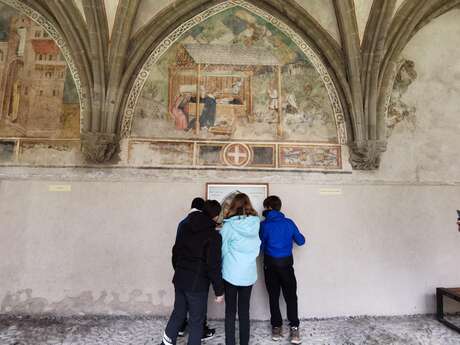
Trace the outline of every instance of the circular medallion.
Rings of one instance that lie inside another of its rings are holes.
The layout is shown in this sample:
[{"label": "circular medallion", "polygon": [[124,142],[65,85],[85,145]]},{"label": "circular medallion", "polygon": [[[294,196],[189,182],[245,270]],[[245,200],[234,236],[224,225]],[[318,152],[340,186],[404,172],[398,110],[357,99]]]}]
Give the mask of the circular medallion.
[{"label": "circular medallion", "polygon": [[242,167],[246,165],[250,162],[251,156],[251,150],[247,145],[238,143],[228,144],[224,149],[223,154],[223,159],[226,164],[232,166],[238,167]]}]

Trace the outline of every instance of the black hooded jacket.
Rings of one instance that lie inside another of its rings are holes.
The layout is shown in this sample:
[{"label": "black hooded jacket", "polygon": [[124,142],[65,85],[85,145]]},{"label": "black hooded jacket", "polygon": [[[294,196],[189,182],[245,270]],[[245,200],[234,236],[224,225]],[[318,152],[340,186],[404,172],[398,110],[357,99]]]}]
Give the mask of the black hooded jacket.
[{"label": "black hooded jacket", "polygon": [[172,263],[175,271],[173,282],[175,286],[184,290],[193,292],[208,291],[211,282],[216,296],[221,296],[224,292],[221,270],[221,250],[222,240],[220,235],[215,229],[216,223],[202,212],[198,211],[190,214],[181,224],[181,230],[172,251]]}]

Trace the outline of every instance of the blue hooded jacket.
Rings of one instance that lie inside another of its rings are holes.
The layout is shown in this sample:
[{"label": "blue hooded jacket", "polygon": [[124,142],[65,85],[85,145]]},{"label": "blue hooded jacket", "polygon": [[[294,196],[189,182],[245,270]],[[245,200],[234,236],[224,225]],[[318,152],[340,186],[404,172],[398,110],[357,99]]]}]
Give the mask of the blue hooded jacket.
[{"label": "blue hooded jacket", "polygon": [[256,260],[260,251],[260,241],[259,237],[260,219],[256,216],[235,216],[224,220],[224,224],[221,231],[222,241],[222,276],[224,280],[236,286],[249,286],[254,284],[257,279],[257,273]]},{"label": "blue hooded jacket", "polygon": [[265,220],[261,222],[260,229],[260,238],[262,242],[261,248],[264,253],[272,257],[279,258],[292,256],[293,242],[300,246],[305,245],[305,238],[292,220],[285,217],[283,213],[275,210],[271,210],[265,213]]}]

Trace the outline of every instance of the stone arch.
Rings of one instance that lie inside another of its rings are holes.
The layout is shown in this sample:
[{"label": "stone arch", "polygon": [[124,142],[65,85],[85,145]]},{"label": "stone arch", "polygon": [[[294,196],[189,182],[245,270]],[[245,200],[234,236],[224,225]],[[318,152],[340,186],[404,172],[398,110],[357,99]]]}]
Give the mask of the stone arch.
[{"label": "stone arch", "polygon": [[139,95],[150,73],[150,69],[161,57],[184,33],[213,16],[234,7],[240,7],[263,19],[276,27],[295,43],[313,65],[320,76],[327,90],[333,111],[337,128],[338,142],[343,145],[348,142],[350,134],[350,123],[346,121],[347,113],[343,106],[343,94],[337,84],[337,78],[326,66],[323,55],[319,53],[316,47],[312,48],[310,43],[295,30],[291,28],[288,22],[271,14],[251,1],[235,0],[230,0],[223,2],[212,2],[211,6],[204,9],[191,18],[186,20],[155,45],[145,59],[141,62],[131,86],[130,91],[124,105],[120,127],[120,135],[124,138],[128,137],[130,133],[135,109]]}]

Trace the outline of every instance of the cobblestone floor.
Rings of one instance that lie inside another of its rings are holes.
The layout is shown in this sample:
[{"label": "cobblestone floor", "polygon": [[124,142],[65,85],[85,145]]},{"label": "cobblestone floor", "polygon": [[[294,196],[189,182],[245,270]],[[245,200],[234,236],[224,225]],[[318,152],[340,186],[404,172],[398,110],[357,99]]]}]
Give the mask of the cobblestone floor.
[{"label": "cobblestone floor", "polygon": [[[68,318],[23,318],[0,317],[0,345],[40,345],[44,344],[77,345],[125,345],[148,345],[159,344],[166,320],[161,318],[145,317],[134,318],[128,317],[90,317]],[[303,344],[326,345],[388,345],[460,345],[460,335],[438,323],[432,316],[409,316],[407,317],[369,317],[343,318],[320,320],[306,320],[301,325]],[[279,343],[272,342],[269,337],[270,331],[268,322],[253,321],[251,325],[251,345],[277,344],[281,345],[288,344],[287,338]],[[206,345],[220,345],[224,343],[223,321],[210,321],[210,325],[217,328],[217,336],[207,341]],[[183,339],[178,344],[185,344]]]}]

